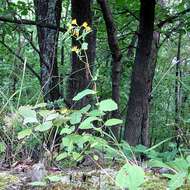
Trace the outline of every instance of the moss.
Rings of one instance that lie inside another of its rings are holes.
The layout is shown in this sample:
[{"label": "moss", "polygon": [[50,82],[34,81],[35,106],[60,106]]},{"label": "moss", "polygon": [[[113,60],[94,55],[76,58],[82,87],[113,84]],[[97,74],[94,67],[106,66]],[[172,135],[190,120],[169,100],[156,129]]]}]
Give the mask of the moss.
[{"label": "moss", "polygon": [[17,182],[18,182],[19,178],[15,176],[11,175],[7,172],[1,172],[0,175],[0,190],[4,190],[9,186],[7,185],[13,184]]},{"label": "moss", "polygon": [[157,175],[150,173],[146,173],[146,177],[145,182],[142,186],[142,190],[166,190],[167,188],[167,181],[168,183],[167,179],[164,178],[158,175]]}]

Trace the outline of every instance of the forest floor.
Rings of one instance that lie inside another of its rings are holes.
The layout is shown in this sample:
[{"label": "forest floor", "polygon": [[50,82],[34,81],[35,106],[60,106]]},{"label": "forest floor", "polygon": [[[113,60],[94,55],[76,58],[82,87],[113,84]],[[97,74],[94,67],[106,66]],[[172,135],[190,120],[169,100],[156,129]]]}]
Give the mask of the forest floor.
[{"label": "forest floor", "polygon": [[[48,171],[49,180],[46,180],[46,182],[35,182],[30,183],[27,172],[16,171],[15,169],[0,171],[0,190],[34,190],[32,189],[41,190],[71,190],[69,189],[76,190],[119,190],[120,188],[115,185],[115,177],[118,170],[117,167],[109,168],[103,168],[99,169],[91,167],[85,167],[81,168],[70,168],[60,171],[54,171],[52,170]],[[146,176],[145,181],[141,189],[144,190],[167,190],[167,180],[159,174],[153,173],[151,170],[146,172]]]}]

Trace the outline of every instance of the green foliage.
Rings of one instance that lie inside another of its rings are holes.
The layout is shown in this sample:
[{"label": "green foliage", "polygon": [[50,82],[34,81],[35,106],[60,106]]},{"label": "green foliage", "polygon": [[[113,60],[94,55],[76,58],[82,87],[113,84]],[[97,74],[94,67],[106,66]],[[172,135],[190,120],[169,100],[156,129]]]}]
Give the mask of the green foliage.
[{"label": "green foliage", "polygon": [[[122,120],[112,118],[104,122],[103,117],[106,113],[117,109],[117,104],[113,100],[109,99],[96,104],[95,107],[88,105],[84,107],[79,110],[74,110],[70,112],[70,110],[62,108],[60,111],[50,110],[45,109],[44,105],[36,105],[35,107],[27,106],[23,106],[19,108],[18,113],[22,117],[23,125],[22,130],[18,134],[18,139],[24,139],[29,137],[32,135],[34,139],[40,133],[48,135],[53,128],[57,129],[62,138],[61,147],[61,151],[58,155],[56,159],[58,161],[68,158],[75,160],[81,160],[85,154],[94,149],[100,149],[107,146],[108,142],[103,138],[107,138],[102,129],[104,127],[109,127],[115,125],[121,124]],[[93,95],[97,92],[87,89],[77,94],[74,99],[76,100],[80,100],[88,95]],[[78,134],[78,130],[82,130],[81,134]],[[96,132],[98,136],[93,135]],[[41,109],[35,109],[38,107]]]},{"label": "green foliage", "polygon": [[108,100],[103,100],[97,104],[99,105],[99,110],[103,112],[104,111],[113,111],[118,109],[118,107],[116,103],[112,100],[110,99],[106,99]]},{"label": "green foliage", "polygon": [[116,184],[123,189],[126,188],[128,188],[130,190],[136,190],[143,184],[145,175],[143,169],[140,167],[139,166],[128,163],[126,163],[119,171],[116,177]]},{"label": "green foliage", "polygon": [[92,90],[88,89],[85,90],[77,94],[73,99],[75,101],[77,101],[81,99],[87,95],[97,94],[96,93],[96,92]]},{"label": "green foliage", "polygon": [[149,162],[149,166],[154,167],[162,168],[166,168],[170,170],[172,172],[169,174],[163,174],[163,176],[168,178],[170,179],[168,185],[169,189],[174,190],[175,190],[181,187],[185,184],[189,184],[190,182],[190,162],[190,156],[185,157],[187,158],[180,157],[182,158],[176,158],[175,160],[167,162],[163,162],[159,160],[150,160]]},{"label": "green foliage", "polygon": [[6,149],[6,147],[4,143],[0,143],[0,154],[4,153]]}]

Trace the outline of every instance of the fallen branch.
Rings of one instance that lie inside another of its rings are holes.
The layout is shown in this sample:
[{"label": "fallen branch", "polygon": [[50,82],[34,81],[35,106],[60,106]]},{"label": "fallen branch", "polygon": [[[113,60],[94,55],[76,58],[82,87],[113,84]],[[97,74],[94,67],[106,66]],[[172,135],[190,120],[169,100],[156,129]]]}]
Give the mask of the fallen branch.
[{"label": "fallen branch", "polygon": [[8,17],[0,16],[0,21],[5,22],[17,24],[22,25],[30,25],[34,26],[43,27],[55,30],[57,30],[64,33],[66,32],[66,29],[61,27],[58,27],[54,25],[41,22],[38,22],[30,20],[24,19],[15,19],[17,18],[12,19]]},{"label": "fallen branch", "polygon": [[[15,56],[24,64],[25,62],[25,60],[14,52],[11,48],[2,41],[0,41],[0,42],[9,52]],[[33,69],[31,65],[30,67],[30,64],[26,62],[26,66],[28,69],[29,70],[30,70],[33,75],[36,76],[40,83],[41,83],[41,79],[37,72],[34,70]]]}]

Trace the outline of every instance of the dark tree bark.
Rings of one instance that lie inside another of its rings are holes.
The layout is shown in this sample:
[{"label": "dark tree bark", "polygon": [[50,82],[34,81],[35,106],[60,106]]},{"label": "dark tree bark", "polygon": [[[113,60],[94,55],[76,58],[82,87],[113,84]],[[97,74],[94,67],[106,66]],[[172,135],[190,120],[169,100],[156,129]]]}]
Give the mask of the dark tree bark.
[{"label": "dark tree bark", "polygon": [[126,121],[127,125],[125,129],[125,138],[130,145],[135,145],[139,144],[148,145],[148,119],[149,97],[149,91],[150,87],[149,80],[149,68],[151,51],[153,36],[154,27],[155,7],[155,0],[141,0],[140,17],[139,35],[138,39],[138,43],[136,52],[135,63],[133,69],[131,83],[131,89],[129,97],[128,107]]},{"label": "dark tree bark", "polygon": [[[119,43],[117,37],[117,31],[114,22],[111,10],[108,4],[107,0],[98,0],[98,2],[100,5],[103,15],[106,26],[108,41],[109,46],[112,56],[112,98],[119,106],[120,94],[120,84],[121,66],[121,52],[119,47]],[[112,129],[112,131],[117,140],[118,138],[119,140],[119,126],[114,126]],[[112,112],[112,117],[115,118],[119,118],[119,109],[117,110]]]},{"label": "dark tree bark", "polygon": [[[58,99],[60,98],[59,85],[59,79],[57,61],[57,46],[58,40],[59,30],[52,29],[45,27],[37,26],[38,40],[40,52],[41,75],[41,84],[44,98],[45,102],[49,101],[53,101]],[[39,23],[43,23],[48,25],[52,25],[58,28],[60,27],[61,9],[62,0],[34,0],[35,9],[36,13],[36,22]]]},{"label": "dark tree bark", "polygon": [[160,32],[156,31],[154,31],[153,35],[152,46],[151,50],[150,59],[149,59],[150,61],[148,67],[149,65],[148,71],[149,77],[148,81],[149,85],[149,104],[152,98],[152,93],[153,81],[155,73],[156,65],[157,61],[157,57],[159,49],[160,45],[159,47],[160,39]]},{"label": "dark tree bark", "polygon": [[[96,40],[95,33],[94,31],[89,34],[88,35],[86,41],[88,44],[88,49],[85,57],[85,52],[82,53],[83,58],[81,61],[78,56],[75,52],[72,52],[71,74],[68,81],[68,92],[67,99],[71,106],[72,107],[76,109],[79,109],[84,106],[88,104],[92,100],[88,96],[77,102],[73,102],[72,99],[76,94],[83,90],[87,88],[91,88],[91,78],[90,73],[92,70],[94,60],[95,56],[95,44]],[[90,27],[92,28],[92,19],[91,4],[91,0],[73,0],[71,1],[72,9],[72,19],[76,19],[79,26],[83,24],[85,22],[87,22]],[[72,42],[72,46],[80,46],[80,45],[73,37]]]}]

